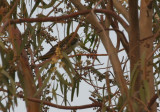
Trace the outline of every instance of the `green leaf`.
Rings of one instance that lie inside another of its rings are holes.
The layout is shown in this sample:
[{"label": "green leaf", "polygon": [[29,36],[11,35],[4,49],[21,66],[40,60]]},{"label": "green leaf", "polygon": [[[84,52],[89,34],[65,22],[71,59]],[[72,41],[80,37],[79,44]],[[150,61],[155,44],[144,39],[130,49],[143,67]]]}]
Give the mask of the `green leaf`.
[{"label": "green leaf", "polygon": [[39,95],[40,92],[43,91],[44,87],[45,88],[51,77],[51,73],[49,73],[47,77],[46,79],[45,77],[45,81],[44,79],[43,84],[41,88],[34,94],[34,98],[35,97],[38,95]]},{"label": "green leaf", "polygon": [[63,95],[63,90],[64,84],[60,82],[60,88]]},{"label": "green leaf", "polygon": [[18,78],[22,87],[22,88],[24,91],[24,100],[26,101],[27,100],[26,93],[27,90],[26,90],[23,76],[20,71],[17,71]]},{"label": "green leaf", "polygon": [[75,89],[76,87],[76,81],[74,81],[74,82],[71,93],[71,101],[73,101]]},{"label": "green leaf", "polygon": [[64,85],[64,97],[65,107],[67,104],[67,85]]},{"label": "green leaf", "polygon": [[73,80],[74,82],[72,74],[75,75],[73,76],[77,75],[69,59],[69,58],[65,52],[62,52],[62,54],[64,58],[62,60],[67,66],[68,67],[65,66],[64,68],[68,74],[72,83],[73,84],[74,84]]},{"label": "green leaf", "polygon": [[79,43],[81,44],[79,44],[81,48],[89,52],[90,52],[90,49],[86,47],[85,48],[85,44],[81,42]]},{"label": "green leaf", "polygon": [[79,91],[80,81],[80,77],[79,80],[78,79],[76,85],[77,83],[77,98],[79,94]]},{"label": "green leaf", "polygon": [[90,40],[91,44],[90,43],[90,48],[92,46],[95,40],[95,35],[90,35],[92,36]]},{"label": "green leaf", "polygon": [[[72,83],[73,86],[73,79],[72,72],[70,70],[68,66],[63,66],[63,68],[66,72],[70,79]],[[66,65],[68,64],[66,63],[65,63]],[[63,61],[64,61],[64,60],[63,59]]]},{"label": "green leaf", "polygon": [[5,46],[3,42],[1,40],[0,43],[0,47],[4,50],[5,50]]},{"label": "green leaf", "polygon": [[[49,64],[52,62],[48,62],[44,64],[43,63],[43,67],[42,65],[39,71],[36,76],[36,80],[38,80],[43,71],[48,65]],[[50,73],[50,72],[51,71],[47,72]],[[52,68],[48,69],[49,70]]]},{"label": "green leaf", "polygon": [[85,25],[84,26],[84,31],[86,35],[87,35],[89,27],[89,24]]},{"label": "green leaf", "polygon": [[[7,109],[1,101],[0,104],[0,110],[4,111],[2,112],[7,112]],[[2,100],[1,97],[0,100]]]},{"label": "green leaf", "polygon": [[[60,72],[56,70],[55,73],[55,74],[58,78],[62,86],[63,85],[69,85],[69,83],[64,79],[62,74],[60,74]],[[63,92],[62,91],[62,93],[63,93]]]},{"label": "green leaf", "polygon": [[98,80],[100,81],[106,78],[105,77],[105,76],[93,67],[91,66],[90,68],[92,72],[96,74],[99,78]]},{"label": "green leaf", "polygon": [[69,21],[67,23],[67,37],[70,33],[70,31],[71,23],[73,22]]},{"label": "green leaf", "polygon": [[94,41],[93,50],[95,48],[98,43],[98,36],[94,34],[95,38]]},{"label": "green leaf", "polygon": [[52,89],[52,93],[55,99],[55,100],[57,104],[57,96],[56,89]]},{"label": "green leaf", "polygon": [[23,1],[25,0],[22,0],[21,3],[21,14],[24,14],[22,15],[23,17],[24,18],[28,18],[28,14],[25,2]]},{"label": "green leaf", "polygon": [[[22,50],[23,50],[28,40],[28,33],[30,30],[31,27],[30,25],[27,26],[27,28],[22,36],[23,38],[22,39],[21,47],[17,49],[18,50],[18,54],[20,55],[21,52],[22,52]],[[17,47],[18,47],[18,46]],[[18,49],[19,49],[19,50]]]},{"label": "green leaf", "polygon": [[43,9],[44,9],[48,8],[53,7],[55,3],[57,0],[50,0],[52,1],[48,4],[47,4],[43,1],[41,1],[43,6],[38,6]]},{"label": "green leaf", "polygon": [[[105,83],[103,86],[102,92],[103,98],[105,95]],[[108,94],[109,94],[109,93],[108,92]]]},{"label": "green leaf", "polygon": [[[14,96],[18,96],[16,94],[16,90],[15,86],[16,88],[16,83],[15,82],[9,74],[3,69],[1,69],[0,73],[9,79],[10,82],[12,87],[13,88],[9,88],[10,91]],[[8,87],[9,87],[9,86],[8,85]]]},{"label": "green leaf", "polygon": [[41,1],[42,0],[37,0],[35,4],[32,9],[30,14],[29,17],[31,17],[31,16]]},{"label": "green leaf", "polygon": [[84,45],[91,39],[89,38],[91,34],[92,33],[88,33],[86,36],[85,40],[84,41]]},{"label": "green leaf", "polygon": [[36,24],[35,26],[31,26],[30,24],[30,33],[32,40],[32,44],[34,49],[37,49],[37,41],[35,32]]}]

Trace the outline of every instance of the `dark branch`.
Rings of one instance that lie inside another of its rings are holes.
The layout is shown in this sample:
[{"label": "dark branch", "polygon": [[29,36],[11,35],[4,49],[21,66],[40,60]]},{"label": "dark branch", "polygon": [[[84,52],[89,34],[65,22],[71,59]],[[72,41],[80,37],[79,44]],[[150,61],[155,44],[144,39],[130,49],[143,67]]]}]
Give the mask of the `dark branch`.
[{"label": "dark branch", "polygon": [[[51,103],[52,102],[44,101],[40,100],[36,98],[27,98],[27,100],[38,103],[42,104],[42,102],[45,106],[46,105],[60,109],[72,110],[83,109],[96,107],[100,107],[103,105],[100,103],[96,103],[84,105],[78,106],[64,106]],[[22,94],[18,94],[18,95],[20,98],[24,98],[24,97]]]},{"label": "dark branch", "polygon": [[[86,11],[81,11],[73,13],[69,15],[65,15],[56,17],[50,17],[34,18],[26,18],[22,19],[10,20],[9,23],[12,24],[27,22],[57,22],[68,19],[78,17],[80,15],[85,15],[91,12],[91,10],[84,10]],[[97,13],[104,13],[109,15],[113,17],[119,21],[125,28],[128,28],[128,24],[119,16],[114,12],[109,10],[103,9],[95,9],[94,12]]]}]

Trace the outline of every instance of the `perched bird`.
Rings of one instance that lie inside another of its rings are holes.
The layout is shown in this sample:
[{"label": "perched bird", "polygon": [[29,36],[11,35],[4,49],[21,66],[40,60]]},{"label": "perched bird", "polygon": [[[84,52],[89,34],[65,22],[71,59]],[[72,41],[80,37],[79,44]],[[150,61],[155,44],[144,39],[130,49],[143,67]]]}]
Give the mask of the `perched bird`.
[{"label": "perched bird", "polygon": [[79,37],[79,36],[76,32],[76,35],[74,31],[73,33],[72,33],[66,37],[61,41],[52,47],[47,53],[42,56],[39,57],[40,60],[43,60],[48,59],[54,55],[55,53],[56,55],[56,50],[58,46],[60,49],[68,54],[70,54],[73,49],[78,45]]}]

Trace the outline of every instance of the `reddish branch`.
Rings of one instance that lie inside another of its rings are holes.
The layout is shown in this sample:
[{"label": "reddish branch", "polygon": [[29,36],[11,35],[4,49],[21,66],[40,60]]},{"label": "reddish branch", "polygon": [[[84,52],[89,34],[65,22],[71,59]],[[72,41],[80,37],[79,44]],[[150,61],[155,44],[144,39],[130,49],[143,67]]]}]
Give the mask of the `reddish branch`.
[{"label": "reddish branch", "polygon": [[158,30],[155,34],[144,38],[139,41],[142,42],[149,39],[156,39],[160,34],[160,30]]},{"label": "reddish branch", "polygon": [[[96,103],[84,105],[78,106],[64,106],[51,103],[47,101],[43,101],[35,98],[27,98],[27,100],[38,103],[42,104],[42,102],[45,106],[46,105],[57,108],[62,109],[72,110],[83,109],[96,107],[100,107],[103,105],[100,103]],[[24,97],[22,94],[18,94],[18,95],[20,98],[24,98]]]},{"label": "reddish branch", "polygon": [[[49,17],[35,18],[27,18],[12,20],[9,21],[9,23],[13,24],[17,23],[30,22],[56,22],[72,18],[78,17],[80,15],[85,15],[91,12],[91,10],[84,10],[86,11],[81,11],[73,13],[69,15],[65,15],[56,17]],[[95,9],[94,12],[97,13],[105,13],[109,15],[110,15],[116,19],[126,28],[128,28],[128,24],[119,16],[114,12],[109,10],[103,9]]]},{"label": "reddish branch", "polygon": [[149,102],[147,106],[148,109],[150,110],[152,106],[156,101],[158,97],[158,93],[154,95]]},{"label": "reddish branch", "polygon": [[[98,102],[93,102],[95,103],[85,105],[77,106],[64,106],[51,103],[47,101],[43,101],[36,98],[27,98],[27,100],[38,103],[42,104],[42,102],[45,106],[46,105],[57,108],[62,109],[75,110],[79,109],[83,109],[97,107],[102,107],[102,104]],[[24,98],[24,96],[20,93],[16,95],[19,96],[17,97]],[[0,88],[0,91],[6,92],[8,91],[2,88]]]}]

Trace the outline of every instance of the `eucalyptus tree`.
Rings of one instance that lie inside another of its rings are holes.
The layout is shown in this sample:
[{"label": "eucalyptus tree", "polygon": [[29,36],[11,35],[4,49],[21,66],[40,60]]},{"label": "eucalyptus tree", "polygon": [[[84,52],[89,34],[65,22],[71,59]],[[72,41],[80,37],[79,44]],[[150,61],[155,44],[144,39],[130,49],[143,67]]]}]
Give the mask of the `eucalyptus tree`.
[{"label": "eucalyptus tree", "polygon": [[[91,108],[95,111],[100,112],[111,111],[144,112],[142,111],[155,112],[159,109],[156,101],[158,97],[159,85],[159,22],[160,13],[159,8],[160,1],[150,0],[76,0],[34,0],[1,0],[0,3],[0,54],[1,58],[0,77],[0,86],[1,96],[0,109],[3,111],[7,111],[16,108],[15,105],[21,104],[18,99],[23,98],[25,103],[27,112],[49,111],[50,109],[55,108],[74,111],[84,109]],[[84,98],[83,105],[74,106],[72,102],[78,102]],[[86,99],[80,95],[84,92],[90,92],[90,96]],[[89,104],[85,103],[88,99],[91,103]],[[89,89],[84,89],[84,85]]]}]

